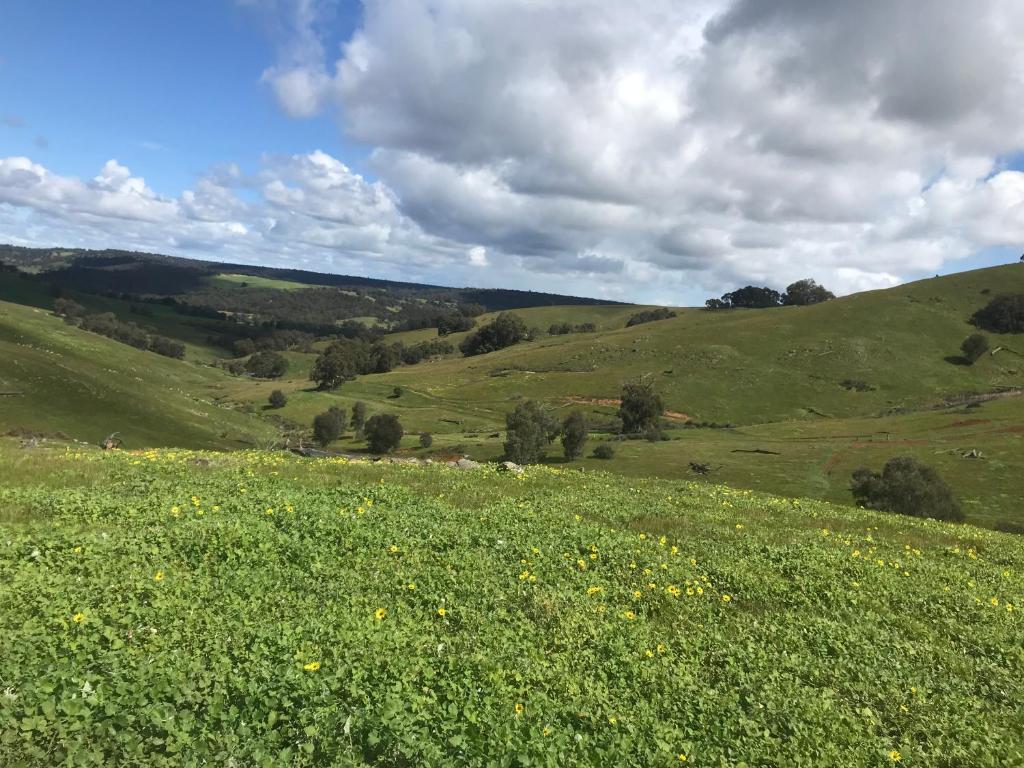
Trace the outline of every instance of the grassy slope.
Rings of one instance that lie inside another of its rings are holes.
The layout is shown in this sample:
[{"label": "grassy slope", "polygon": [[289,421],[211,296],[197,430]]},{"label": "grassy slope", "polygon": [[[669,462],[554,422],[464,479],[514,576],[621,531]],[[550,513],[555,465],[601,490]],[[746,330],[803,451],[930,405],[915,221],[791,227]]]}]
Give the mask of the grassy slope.
[{"label": "grassy slope", "polygon": [[266,423],[215,404],[223,395],[223,386],[228,377],[219,370],[168,359],[69,326],[42,309],[0,301],[0,358],[5,362],[0,372],[0,390],[24,391],[22,396],[0,398],[0,431],[16,428],[62,433],[93,443],[118,430],[128,446],[159,446],[182,445],[217,448],[241,447],[268,438],[275,432]]},{"label": "grassy slope", "polygon": [[1009,766],[1024,763],[1024,662],[1019,637],[1024,600],[1024,539],[987,531],[675,481],[651,481],[533,468],[522,479],[494,472],[297,460],[278,454],[126,453],[23,451],[0,439],[0,571],[0,621],[9,631],[0,677],[10,695],[0,697],[0,764],[49,765],[69,758],[77,764],[507,765],[680,765],[742,765],[886,766],[895,750],[907,767]]}]

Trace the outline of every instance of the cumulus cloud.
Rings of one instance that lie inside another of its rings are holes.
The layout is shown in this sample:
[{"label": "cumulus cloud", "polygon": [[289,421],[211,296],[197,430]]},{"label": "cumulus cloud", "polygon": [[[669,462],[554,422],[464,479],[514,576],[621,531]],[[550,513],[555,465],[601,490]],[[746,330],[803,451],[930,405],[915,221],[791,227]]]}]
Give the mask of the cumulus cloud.
[{"label": "cumulus cloud", "polygon": [[552,275],[568,276],[561,289],[612,298],[692,302],[751,281],[783,288],[788,281],[811,276],[839,293],[879,287],[940,270],[985,248],[1024,244],[1024,174],[1008,160],[1024,151],[1024,5],[996,0],[862,0],[705,0],[616,3],[596,0],[364,0],[362,21],[335,54],[324,41],[338,38],[328,3],[311,0],[240,0],[274,19],[277,56],[261,76],[286,113],[299,118],[323,112],[336,117],[348,137],[366,145],[375,180],[365,179],[323,151],[266,159],[252,175],[231,167],[213,169],[180,196],[163,197],[115,162],[88,181],[62,177],[24,157],[0,159],[0,201],[7,203],[3,226],[21,239],[58,219],[84,233],[116,231],[139,245],[203,249],[231,257],[442,282],[547,289]]},{"label": "cumulus cloud", "polygon": [[1000,159],[1024,146],[1024,5],[988,0],[967,4],[954,0],[869,0],[854,4],[836,0],[716,0],[609,3],[598,0],[494,0],[366,0],[363,22],[336,59],[307,62],[320,106],[337,109],[348,135],[373,147],[373,168],[393,191],[401,209],[427,233],[486,247],[494,259],[514,260],[529,272],[573,271],[595,252],[620,264],[622,281],[649,276],[665,285],[717,288],[748,279],[778,283],[810,274],[844,292],[929,272],[986,247],[1021,243],[1020,173],[1000,169]]}]

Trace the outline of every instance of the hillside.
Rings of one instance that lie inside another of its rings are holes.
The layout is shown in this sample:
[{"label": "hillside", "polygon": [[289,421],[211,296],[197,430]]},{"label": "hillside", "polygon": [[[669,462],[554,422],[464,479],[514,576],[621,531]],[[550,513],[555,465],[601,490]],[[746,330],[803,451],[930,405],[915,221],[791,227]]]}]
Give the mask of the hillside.
[{"label": "hillside", "polygon": [[294,458],[269,453],[197,454],[178,450],[129,453],[22,451],[0,440],[0,570],[0,614],[8,630],[0,673],[8,694],[0,699],[0,762],[28,765],[191,764],[487,765],[514,753],[517,765],[797,765],[920,766],[1017,765],[1024,759],[1024,658],[1020,645],[1024,538],[695,483],[623,480],[612,475],[531,468],[524,475]]}]

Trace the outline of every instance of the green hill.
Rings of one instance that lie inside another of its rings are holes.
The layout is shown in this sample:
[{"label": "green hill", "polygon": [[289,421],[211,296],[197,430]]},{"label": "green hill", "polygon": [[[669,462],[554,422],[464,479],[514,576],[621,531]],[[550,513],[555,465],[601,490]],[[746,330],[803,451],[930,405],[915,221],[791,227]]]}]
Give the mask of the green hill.
[{"label": "green hill", "polygon": [[639,480],[537,467],[520,476],[496,471],[300,460],[278,453],[197,454],[179,450],[128,452],[22,450],[0,439],[0,620],[5,628],[0,665],[0,763],[7,765],[501,765],[668,766],[672,765],[1007,766],[1024,763],[1024,658],[1020,642],[1024,591],[1024,539],[967,526],[923,521],[697,483]]}]

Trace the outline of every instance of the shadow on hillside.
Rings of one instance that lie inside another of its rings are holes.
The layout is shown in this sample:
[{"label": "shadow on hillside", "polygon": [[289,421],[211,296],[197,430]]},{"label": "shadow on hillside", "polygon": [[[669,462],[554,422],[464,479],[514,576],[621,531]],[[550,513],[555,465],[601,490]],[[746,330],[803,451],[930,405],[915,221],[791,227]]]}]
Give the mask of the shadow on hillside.
[{"label": "shadow on hillside", "polygon": [[962,366],[966,367],[971,365],[971,362],[966,358],[962,356],[947,356],[943,359],[948,363],[958,366]]}]

